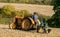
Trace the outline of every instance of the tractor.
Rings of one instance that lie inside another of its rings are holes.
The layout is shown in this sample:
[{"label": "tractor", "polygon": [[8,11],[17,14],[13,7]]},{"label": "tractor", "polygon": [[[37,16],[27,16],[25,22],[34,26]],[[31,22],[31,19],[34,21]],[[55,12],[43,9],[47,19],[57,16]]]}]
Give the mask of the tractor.
[{"label": "tractor", "polygon": [[[31,16],[23,17],[21,17],[15,16],[12,24],[9,25],[9,28],[14,29],[20,29],[25,30],[36,29],[36,26],[34,20]],[[40,20],[38,20],[38,24],[40,25]]]},{"label": "tractor", "polygon": [[[36,29],[37,28],[35,24],[34,19],[30,16],[25,17],[21,17],[15,16],[13,20],[13,24],[12,22],[9,26],[10,29],[21,29],[27,31],[32,29]],[[46,32],[49,33],[50,33],[51,29],[47,29],[46,27]],[[41,25],[41,23],[39,19],[38,20],[38,25]],[[41,31],[44,32],[44,31],[41,27],[39,31],[40,33]]]}]

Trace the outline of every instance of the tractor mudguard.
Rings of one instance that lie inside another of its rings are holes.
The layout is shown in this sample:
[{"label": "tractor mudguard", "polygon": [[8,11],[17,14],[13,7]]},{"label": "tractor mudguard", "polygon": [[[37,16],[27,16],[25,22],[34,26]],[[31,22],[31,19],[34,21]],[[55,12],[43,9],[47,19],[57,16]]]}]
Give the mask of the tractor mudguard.
[{"label": "tractor mudguard", "polygon": [[38,20],[38,25],[40,26],[41,23],[39,19]]},{"label": "tractor mudguard", "polygon": [[[28,17],[31,21],[31,22],[34,26],[35,23],[33,19],[34,18]],[[38,25],[40,25],[41,24],[39,18],[38,21]]]},{"label": "tractor mudguard", "polygon": [[30,17],[27,18],[30,20],[33,25],[35,24],[34,20]]}]

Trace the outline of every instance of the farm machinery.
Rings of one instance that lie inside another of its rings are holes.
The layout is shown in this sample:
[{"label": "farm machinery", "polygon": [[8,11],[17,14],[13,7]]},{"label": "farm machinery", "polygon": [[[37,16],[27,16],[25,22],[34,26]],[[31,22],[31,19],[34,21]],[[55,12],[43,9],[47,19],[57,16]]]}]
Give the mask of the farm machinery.
[{"label": "farm machinery", "polygon": [[[31,16],[25,17],[21,17],[15,16],[15,17],[12,24],[11,24],[8,26],[12,29],[18,29],[29,30],[33,28],[36,29],[36,26],[34,20]],[[40,25],[40,20],[38,20],[38,24]]]}]

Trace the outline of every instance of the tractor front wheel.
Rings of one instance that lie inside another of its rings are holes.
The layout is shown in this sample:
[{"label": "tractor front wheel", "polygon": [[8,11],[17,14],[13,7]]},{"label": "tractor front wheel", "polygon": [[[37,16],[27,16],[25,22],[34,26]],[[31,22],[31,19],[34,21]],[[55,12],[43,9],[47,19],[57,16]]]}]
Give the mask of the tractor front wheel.
[{"label": "tractor front wheel", "polygon": [[15,29],[16,27],[16,25],[12,23],[12,24],[9,25],[10,30],[11,29]]}]

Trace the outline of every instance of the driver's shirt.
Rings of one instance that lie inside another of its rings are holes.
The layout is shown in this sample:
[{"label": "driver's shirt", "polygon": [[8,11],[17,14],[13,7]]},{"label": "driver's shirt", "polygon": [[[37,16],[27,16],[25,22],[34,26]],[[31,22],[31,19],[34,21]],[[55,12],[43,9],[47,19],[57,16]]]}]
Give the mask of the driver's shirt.
[{"label": "driver's shirt", "polygon": [[38,20],[38,17],[35,13],[34,18],[34,20],[37,24]]}]

